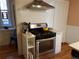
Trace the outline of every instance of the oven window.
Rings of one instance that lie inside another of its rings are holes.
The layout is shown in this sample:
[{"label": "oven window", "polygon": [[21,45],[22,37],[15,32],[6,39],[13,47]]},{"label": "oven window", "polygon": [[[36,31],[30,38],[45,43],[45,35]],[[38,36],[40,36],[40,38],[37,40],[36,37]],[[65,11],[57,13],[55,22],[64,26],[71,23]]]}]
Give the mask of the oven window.
[{"label": "oven window", "polygon": [[39,47],[39,53],[41,53],[51,50],[55,49],[54,48],[54,40],[48,40],[50,41],[46,41],[40,42]]}]

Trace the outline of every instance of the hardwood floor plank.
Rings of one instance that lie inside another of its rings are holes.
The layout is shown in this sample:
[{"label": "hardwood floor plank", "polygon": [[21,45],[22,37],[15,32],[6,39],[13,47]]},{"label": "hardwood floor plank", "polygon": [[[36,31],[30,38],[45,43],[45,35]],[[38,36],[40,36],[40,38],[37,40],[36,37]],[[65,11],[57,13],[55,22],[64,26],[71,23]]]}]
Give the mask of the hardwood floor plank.
[{"label": "hardwood floor plank", "polygon": [[[59,54],[55,55],[54,56],[52,52],[48,53],[45,54],[40,56],[40,59],[72,59],[71,52],[72,49],[67,45],[69,44],[62,44],[62,50]],[[24,57],[22,56],[18,56],[18,53],[16,48],[8,46],[3,46],[5,47],[0,47],[0,59],[24,59]]]}]

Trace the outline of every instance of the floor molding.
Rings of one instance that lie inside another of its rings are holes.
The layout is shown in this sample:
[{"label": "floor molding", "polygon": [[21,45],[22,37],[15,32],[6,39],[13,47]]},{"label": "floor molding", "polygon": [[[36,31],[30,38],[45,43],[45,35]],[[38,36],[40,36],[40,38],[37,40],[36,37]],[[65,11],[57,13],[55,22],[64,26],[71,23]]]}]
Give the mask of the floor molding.
[{"label": "floor molding", "polygon": [[66,42],[62,42],[62,45],[65,44],[69,45],[70,44]]}]

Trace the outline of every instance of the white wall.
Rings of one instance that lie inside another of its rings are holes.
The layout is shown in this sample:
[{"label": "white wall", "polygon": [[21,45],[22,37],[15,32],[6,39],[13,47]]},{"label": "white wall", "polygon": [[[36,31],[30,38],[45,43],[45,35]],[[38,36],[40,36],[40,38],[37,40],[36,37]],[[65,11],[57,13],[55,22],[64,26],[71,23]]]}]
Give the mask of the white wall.
[{"label": "white wall", "polygon": [[79,26],[76,26],[68,25],[66,34],[66,38],[68,43],[71,43],[79,41]]},{"label": "white wall", "polygon": [[55,9],[54,22],[54,29],[58,31],[63,33],[63,40],[61,41],[65,42],[66,40],[66,36],[65,38],[66,34],[65,36],[66,32],[67,23],[68,15],[69,5],[69,1],[63,0],[60,0],[56,1],[55,5]]},{"label": "white wall", "polygon": [[[37,23],[35,22],[39,23],[42,22],[40,23],[45,22],[47,22],[51,28],[53,25],[53,16],[51,13],[51,11],[52,11],[53,14],[53,11],[52,10],[47,11],[35,11],[24,9],[26,10],[22,10],[18,11],[20,12],[20,15],[18,15],[22,17],[19,17],[19,21],[21,22],[25,21],[26,22],[32,22]],[[51,17],[51,15],[52,15],[52,16]]]},{"label": "white wall", "polygon": [[69,13],[68,23],[67,32],[67,41],[68,43],[72,43],[78,41],[79,41],[79,0],[70,0],[70,4]]},{"label": "white wall", "polygon": [[6,30],[0,30],[0,46],[7,45],[9,45],[10,41],[10,39],[12,31]]}]

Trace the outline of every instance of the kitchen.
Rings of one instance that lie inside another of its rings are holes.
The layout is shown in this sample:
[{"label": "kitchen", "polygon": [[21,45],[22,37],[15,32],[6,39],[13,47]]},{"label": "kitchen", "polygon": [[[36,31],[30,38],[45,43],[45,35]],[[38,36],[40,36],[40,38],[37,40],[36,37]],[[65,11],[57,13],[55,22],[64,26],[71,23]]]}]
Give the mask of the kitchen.
[{"label": "kitchen", "polygon": [[[20,43],[21,43],[21,39],[20,41],[21,37],[22,39],[20,29],[20,24],[23,22],[40,22],[38,23],[47,22],[48,24],[48,26],[54,28],[56,30],[58,30],[58,32],[62,32],[63,34],[63,38],[62,42],[66,42],[66,38],[70,39],[72,38],[66,37],[67,22],[68,16],[69,5],[69,1],[67,0],[52,0],[54,1],[50,0],[51,1],[47,0],[44,0],[55,7],[56,8],[51,10],[47,11],[49,10],[45,11],[38,11],[25,9],[24,6],[30,2],[32,1],[27,0],[27,3],[26,0],[21,0],[23,1],[19,0],[15,0],[16,12],[16,18],[17,30],[18,44],[18,50],[19,48],[18,53],[20,55],[22,53],[21,48],[22,47]],[[71,32],[67,33],[70,34],[70,33]]]},{"label": "kitchen", "polygon": [[[17,5],[16,6],[16,10],[17,18],[16,16],[17,20],[16,20],[18,27],[17,25],[17,29],[20,29],[20,25],[22,22],[26,22],[29,23],[29,22],[33,23],[37,22],[35,23],[45,23],[46,22],[50,28],[54,28],[55,30],[59,30],[58,31],[63,33],[64,34],[63,39],[63,43],[65,41],[64,37],[65,39],[66,26],[67,20],[68,10],[69,6],[68,8],[69,2],[70,1],[57,1],[53,0],[55,1],[49,0],[51,1],[46,0],[44,0],[55,7],[55,8],[48,10],[42,10],[44,11],[40,10],[31,10],[30,8],[30,10],[26,8],[23,7],[27,5],[26,4],[29,4],[31,2],[29,1],[25,2],[26,0],[24,1],[20,2],[22,1],[16,1],[15,1]],[[20,30],[17,30],[19,42],[18,40],[18,46],[19,50],[18,50],[20,55],[21,53],[22,55],[22,50],[21,46],[22,48],[21,43],[23,41],[19,40],[22,38],[21,35]],[[60,44],[61,40],[59,40],[59,47],[61,43]],[[18,4],[17,2],[18,2],[20,3]],[[24,5],[24,2],[26,3]],[[22,17],[19,17],[20,16]],[[40,20],[37,20],[38,19]]]}]

